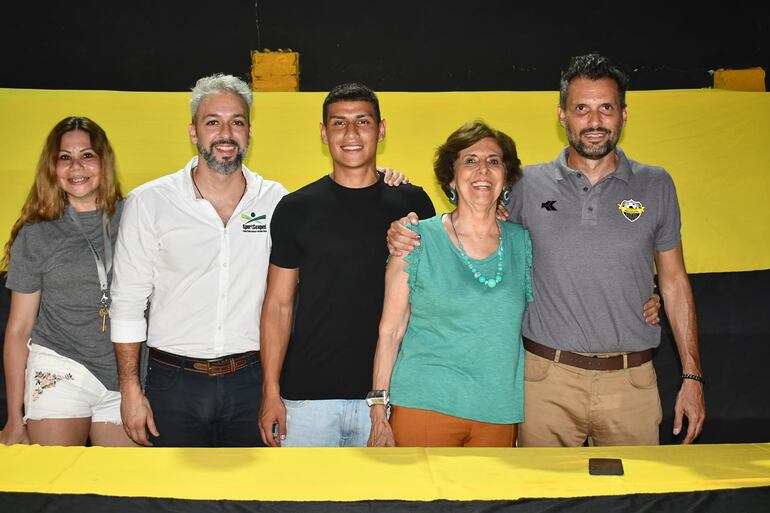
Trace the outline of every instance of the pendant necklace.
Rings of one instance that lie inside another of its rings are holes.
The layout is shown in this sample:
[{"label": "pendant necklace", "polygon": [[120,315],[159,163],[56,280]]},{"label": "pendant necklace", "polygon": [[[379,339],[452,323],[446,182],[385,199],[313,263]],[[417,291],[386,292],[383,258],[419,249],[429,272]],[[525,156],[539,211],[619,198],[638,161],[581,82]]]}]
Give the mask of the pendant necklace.
[{"label": "pendant necklace", "polygon": [[453,219],[453,213],[449,213],[450,223],[457,241],[460,254],[462,260],[476,280],[481,284],[493,289],[502,281],[503,275],[503,248],[501,228],[497,222],[498,232],[497,266],[496,273],[494,278],[488,278],[482,274],[472,262],[465,251],[459,236],[456,230]]}]

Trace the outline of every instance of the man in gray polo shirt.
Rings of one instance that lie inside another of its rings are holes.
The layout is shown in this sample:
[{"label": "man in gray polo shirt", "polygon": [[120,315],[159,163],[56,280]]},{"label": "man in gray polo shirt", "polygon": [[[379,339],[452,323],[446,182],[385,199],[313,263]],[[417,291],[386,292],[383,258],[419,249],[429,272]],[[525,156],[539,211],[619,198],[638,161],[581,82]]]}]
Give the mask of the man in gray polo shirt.
[{"label": "man in gray polo shirt", "polygon": [[691,442],[701,431],[705,413],[694,301],[683,261],[678,200],[671,177],[661,168],[633,162],[616,146],[627,117],[625,101],[626,77],[602,56],[594,54],[574,57],[561,79],[559,117],[570,143],[553,162],[527,167],[511,198],[511,221],[522,223],[530,232],[533,244],[533,283],[535,300],[529,306],[522,329],[526,351],[525,423],[519,429],[520,446],[579,446],[589,437],[595,445],[657,444],[661,410],[651,350],[660,344],[660,328],[643,321],[642,304],[652,294],[655,262],[661,292],[683,365],[682,387],[676,401],[674,433],[680,433],[683,415],[689,419],[685,443]]},{"label": "man in gray polo shirt", "polygon": [[659,444],[658,428],[662,415],[651,351],[660,343],[660,328],[644,321],[643,305],[653,292],[654,264],[683,367],[682,385],[676,401],[674,433],[679,435],[685,415],[689,424],[683,442],[688,444],[700,433],[705,417],[705,411],[694,301],[683,261],[678,201],[671,177],[661,168],[633,162],[616,146],[627,117],[625,101],[626,76],[600,55],[575,56],[561,79],[559,118],[570,143],[553,162],[527,167],[511,193],[510,220],[524,225],[530,232],[533,245],[533,279],[534,301],[529,305],[522,328],[526,351],[525,386],[525,423],[519,427],[519,446],[580,446],[588,439],[595,445]]}]

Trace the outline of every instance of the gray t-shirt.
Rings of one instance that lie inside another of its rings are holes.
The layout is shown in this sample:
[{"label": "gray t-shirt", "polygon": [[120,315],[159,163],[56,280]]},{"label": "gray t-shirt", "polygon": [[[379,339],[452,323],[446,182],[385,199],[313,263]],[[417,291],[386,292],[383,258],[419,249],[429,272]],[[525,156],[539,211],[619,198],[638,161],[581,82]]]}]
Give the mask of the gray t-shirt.
[{"label": "gray t-shirt", "polygon": [[638,351],[659,346],[660,328],[644,322],[642,308],[653,292],[654,252],[671,250],[680,242],[680,213],[673,181],[665,170],[631,161],[618,148],[618,169],[592,187],[586,177],[566,165],[566,148],[554,162],[525,167],[523,178],[514,186],[511,197],[511,221],[520,223],[530,231],[533,247],[533,281],[534,301],[530,303],[522,327],[522,335],[552,348],[578,352]]},{"label": "gray t-shirt", "polygon": [[[31,338],[33,343],[46,347],[83,365],[110,390],[119,390],[115,357],[109,334],[109,321],[106,332],[101,332],[102,320],[99,314],[101,293],[95,260],[83,235],[66,211],[56,220],[24,225],[14,242],[5,287],[17,292],[26,293],[41,291],[40,307]],[[76,213],[85,232],[103,259],[102,215],[100,211]],[[123,204],[119,202],[109,223],[110,237],[114,246],[118,230]]]}]

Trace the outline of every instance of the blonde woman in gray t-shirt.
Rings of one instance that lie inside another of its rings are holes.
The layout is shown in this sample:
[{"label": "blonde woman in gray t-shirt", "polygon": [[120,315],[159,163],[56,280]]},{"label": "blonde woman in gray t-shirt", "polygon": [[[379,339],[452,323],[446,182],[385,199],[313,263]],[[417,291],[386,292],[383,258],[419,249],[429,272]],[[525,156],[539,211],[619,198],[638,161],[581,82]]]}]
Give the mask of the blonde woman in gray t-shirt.
[{"label": "blonde woman in gray t-shirt", "polygon": [[0,435],[0,444],[33,443],[44,445],[85,445],[89,438],[93,445],[122,446],[133,445],[122,429],[116,365],[108,331],[109,287],[113,245],[117,232],[122,204],[122,195],[115,171],[115,157],[105,133],[96,123],[86,117],[68,117],[59,122],[48,135],[38,165],[34,183],[6,244],[1,266],[7,270],[6,287],[12,290],[11,303],[4,344],[4,363],[6,383],[8,420]]}]

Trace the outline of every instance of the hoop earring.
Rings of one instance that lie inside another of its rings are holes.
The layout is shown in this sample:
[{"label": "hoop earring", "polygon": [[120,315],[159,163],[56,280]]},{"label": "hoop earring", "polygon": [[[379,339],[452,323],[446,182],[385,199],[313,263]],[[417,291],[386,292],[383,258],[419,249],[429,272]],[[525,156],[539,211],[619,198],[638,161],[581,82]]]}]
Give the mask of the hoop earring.
[{"label": "hoop earring", "polygon": [[510,202],[510,194],[511,190],[509,187],[505,187],[502,191],[500,198],[500,202],[501,201],[503,205],[508,206]]},{"label": "hoop earring", "polygon": [[455,188],[450,186],[449,189],[449,196],[448,194],[449,202],[453,205],[457,205],[458,200],[457,193]]}]

